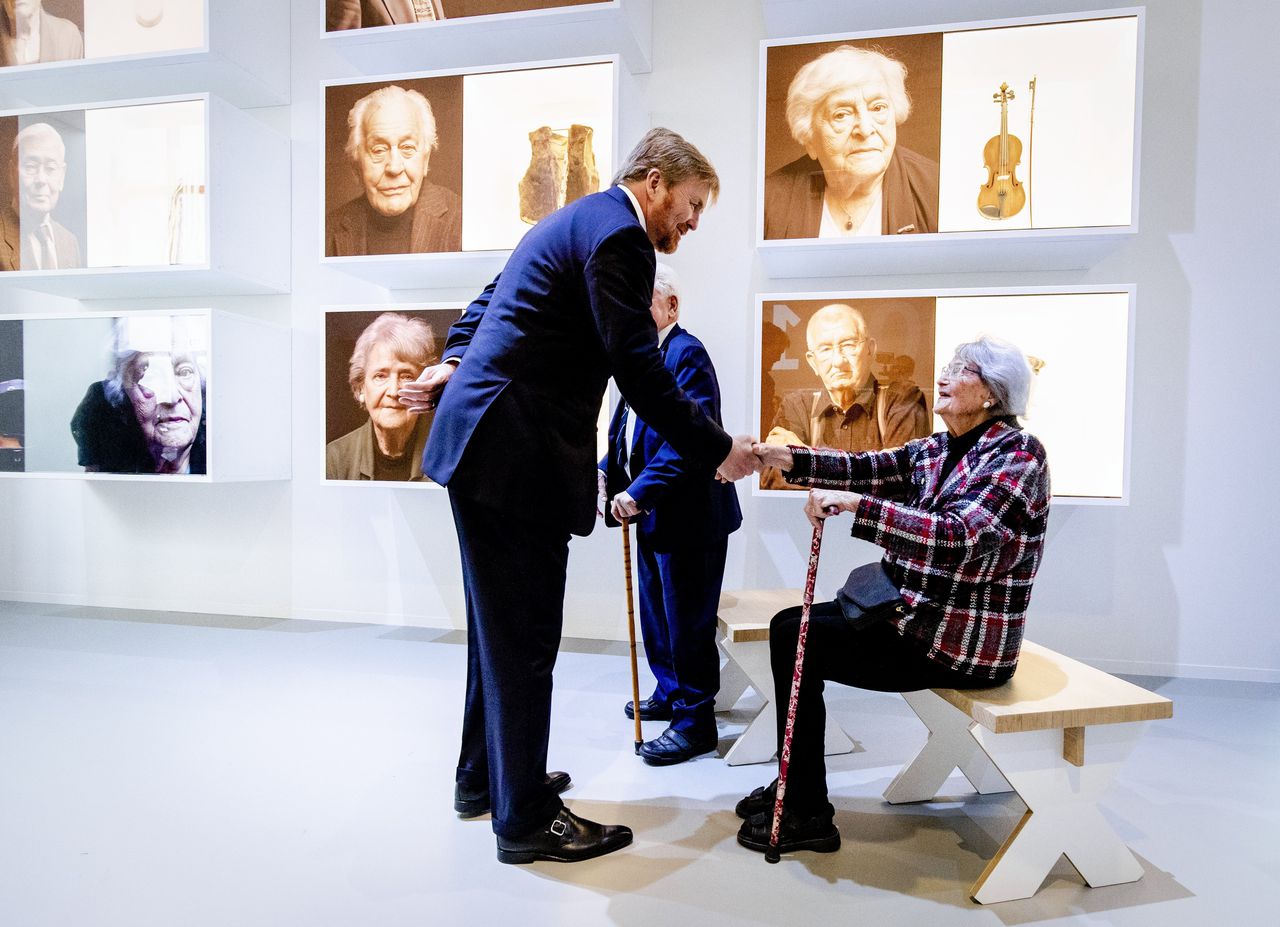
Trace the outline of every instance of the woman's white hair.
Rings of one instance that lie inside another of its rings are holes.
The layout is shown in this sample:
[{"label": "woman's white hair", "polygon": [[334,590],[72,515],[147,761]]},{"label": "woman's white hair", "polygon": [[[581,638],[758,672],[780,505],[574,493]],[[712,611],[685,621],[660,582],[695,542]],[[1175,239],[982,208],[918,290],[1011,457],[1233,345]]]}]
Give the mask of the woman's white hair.
[{"label": "woman's white hair", "polygon": [[1023,351],[1011,343],[989,335],[981,335],[974,341],[957,345],[954,354],[955,358],[978,370],[980,379],[993,394],[993,405],[989,412],[992,416],[1005,415],[1025,416],[1034,373]]},{"label": "woman's white hair", "polygon": [[903,63],[876,50],[842,45],[809,62],[797,72],[788,89],[786,104],[786,116],[792,137],[807,150],[811,147],[814,130],[814,116],[819,105],[832,93],[853,83],[850,72],[869,64],[878,69],[887,85],[897,124],[902,124],[910,114],[911,102],[905,86],[907,70]]},{"label": "woman's white hair", "polygon": [[434,335],[428,324],[420,318],[411,318],[397,312],[384,312],[378,316],[362,331],[355,344],[349,363],[349,375],[348,382],[357,404],[362,404],[363,383],[366,375],[368,358],[374,347],[380,344],[388,345],[397,359],[407,361],[422,370],[436,361]]}]

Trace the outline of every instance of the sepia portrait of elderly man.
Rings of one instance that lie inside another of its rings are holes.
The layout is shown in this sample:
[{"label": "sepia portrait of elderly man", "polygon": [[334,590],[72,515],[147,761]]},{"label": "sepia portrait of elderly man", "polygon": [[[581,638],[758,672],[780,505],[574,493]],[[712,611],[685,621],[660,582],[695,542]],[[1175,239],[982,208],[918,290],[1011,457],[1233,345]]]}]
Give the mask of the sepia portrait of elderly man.
[{"label": "sepia portrait of elderly man", "polygon": [[[84,43],[81,28],[74,22],[47,9],[44,0],[0,0],[0,67],[79,59],[84,58]],[[65,8],[72,5],[64,2]]]},{"label": "sepia portrait of elderly man", "polygon": [[54,218],[66,180],[66,146],[59,132],[49,124],[41,122],[27,126],[17,133],[11,151],[10,188],[13,192],[11,202],[0,209],[0,270],[58,270],[83,266],[80,244],[75,234]]},{"label": "sepia portrait of elderly man", "polygon": [[[816,381],[815,386],[784,391],[765,443],[858,452],[897,447],[931,432],[932,419],[927,398],[916,383],[894,375],[904,358],[879,377],[874,371],[878,347],[862,311],[847,303],[830,303],[814,312],[805,326],[806,362]],[[790,489],[775,469],[762,472],[761,488]]]},{"label": "sepia portrait of elderly man", "polygon": [[[359,184],[362,193],[330,212],[326,222],[326,256],[339,256],[460,251],[461,247],[461,199],[456,192],[427,180],[433,151],[439,146],[436,120],[431,104],[422,92],[392,84],[375,90],[358,99],[347,114],[348,133],[343,153]],[[330,187],[335,183],[331,170]]]},{"label": "sepia portrait of elderly man", "polygon": [[860,237],[935,232],[938,227],[939,168],[936,161],[906,146],[899,138],[900,129],[913,114],[913,100],[907,89],[907,66],[881,49],[843,44],[808,61],[796,71],[785,94],[786,131],[805,154],[769,172],[765,178],[764,239]]}]

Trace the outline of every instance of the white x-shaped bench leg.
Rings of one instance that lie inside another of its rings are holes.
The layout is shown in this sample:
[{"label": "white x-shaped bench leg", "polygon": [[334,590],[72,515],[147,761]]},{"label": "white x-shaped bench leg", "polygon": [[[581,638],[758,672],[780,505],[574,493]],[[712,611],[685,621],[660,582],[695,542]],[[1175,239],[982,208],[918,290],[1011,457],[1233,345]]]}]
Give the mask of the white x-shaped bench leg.
[{"label": "white x-shaped bench leg", "polygon": [[904,699],[929,730],[929,737],[919,754],[898,773],[883,794],[886,801],[894,804],[933,800],[951,773],[958,768],[981,795],[1009,791],[1011,787],[969,732],[971,718],[930,690],[903,693]]},{"label": "white x-shaped bench leg", "polygon": [[1063,733],[1062,729],[996,734],[974,723],[972,734],[1027,806],[1026,813],[971,889],[973,899],[984,904],[1033,896],[1060,855],[1065,854],[1091,887],[1137,881],[1144,869],[1099,812],[1097,802],[1132,749],[1146,724],[1140,722],[1092,726],[1086,729],[1085,764],[1079,767],[1063,758]]},{"label": "white x-shaped bench leg", "polygon": [[731,710],[741,698],[752,684],[736,660],[729,655],[724,637],[720,635],[717,642],[728,657],[720,671],[720,685],[715,699],[714,710],[720,712]]},{"label": "white x-shaped bench leg", "polygon": [[[734,642],[722,639],[721,644],[731,662],[737,665],[764,700],[764,707],[743,732],[724,757],[727,765],[743,765],[767,762],[773,758],[777,751],[776,708],[772,700],[773,684],[768,641]],[[848,753],[853,750],[853,742],[828,713],[826,718],[825,741],[825,754],[830,755]]]}]

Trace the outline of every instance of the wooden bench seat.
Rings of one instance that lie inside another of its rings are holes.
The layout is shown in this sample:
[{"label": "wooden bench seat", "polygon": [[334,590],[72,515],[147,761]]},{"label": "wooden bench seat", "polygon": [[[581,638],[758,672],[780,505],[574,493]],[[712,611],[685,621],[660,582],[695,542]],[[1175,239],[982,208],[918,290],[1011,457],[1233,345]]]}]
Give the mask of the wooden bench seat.
[{"label": "wooden bench seat", "polygon": [[[935,689],[902,694],[930,732],[924,747],[894,778],[883,794],[891,804],[933,800],[953,771],[959,769],[981,795],[1015,790],[1027,809],[970,891],[981,904],[1031,897],[1063,853],[1091,887],[1136,881],[1144,874],[1141,866],[1103,817],[1096,804],[1150,721],[1173,717],[1171,700],[1029,641],[1024,641],[1016,673],[1006,685],[981,690]],[[721,595],[720,625],[724,648],[767,699],[771,682],[768,658],[768,622],[775,612],[803,601],[799,589],[733,591]],[[767,730],[755,734],[739,762],[762,762],[773,757],[776,735],[772,705],[767,705]],[[757,718],[726,757],[726,762],[762,720]],[[828,753],[831,749],[832,721],[828,712]]]},{"label": "wooden bench seat", "polygon": [[1032,896],[1063,853],[1091,887],[1136,881],[1144,870],[1098,811],[1097,803],[1149,721],[1172,717],[1171,700],[1029,641],[1024,641],[1015,676],[1003,686],[976,690],[936,689],[904,694],[904,698],[930,730],[929,738],[919,754],[898,773],[883,795],[891,803],[932,800],[953,770],[959,768],[980,793],[1015,790],[1028,809],[970,890],[974,900],[984,904]]}]

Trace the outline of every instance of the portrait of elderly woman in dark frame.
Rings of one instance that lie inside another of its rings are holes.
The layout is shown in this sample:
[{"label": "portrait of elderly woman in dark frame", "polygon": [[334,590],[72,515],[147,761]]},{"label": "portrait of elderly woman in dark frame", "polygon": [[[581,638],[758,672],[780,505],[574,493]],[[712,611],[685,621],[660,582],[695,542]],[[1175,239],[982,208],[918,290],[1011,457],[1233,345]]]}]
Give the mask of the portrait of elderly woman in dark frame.
[{"label": "portrait of elderly woman in dark frame", "polygon": [[77,447],[77,463],[88,472],[136,474],[203,474],[207,473],[204,347],[207,342],[207,321],[204,317],[145,319],[125,317],[116,320],[111,373],[107,379],[91,384],[75,412],[70,425]]},{"label": "portrait of elderly woman in dark frame", "polygon": [[[426,481],[421,469],[422,454],[430,429],[432,413],[414,414],[399,403],[399,390],[402,384],[415,380],[424,368],[437,362],[436,341],[432,328],[425,320],[394,312],[380,313],[357,337],[347,367],[348,392],[364,419],[362,424],[326,445],[326,480]],[[351,314],[333,313],[331,319]]]},{"label": "portrait of elderly woman in dark frame", "polygon": [[[795,55],[808,52],[809,59],[795,70],[785,93],[785,103],[770,98],[766,127],[764,239],[859,237],[937,232],[939,173],[938,163],[941,56],[940,34],[877,39],[874,44],[849,42],[814,55],[814,46],[787,46],[770,49],[767,86],[775,92]],[[778,166],[778,155],[787,150],[794,156],[797,145],[804,154]],[[908,73],[919,65],[922,75],[912,78],[913,92],[908,90]],[[906,53],[895,58],[896,44]]]}]

